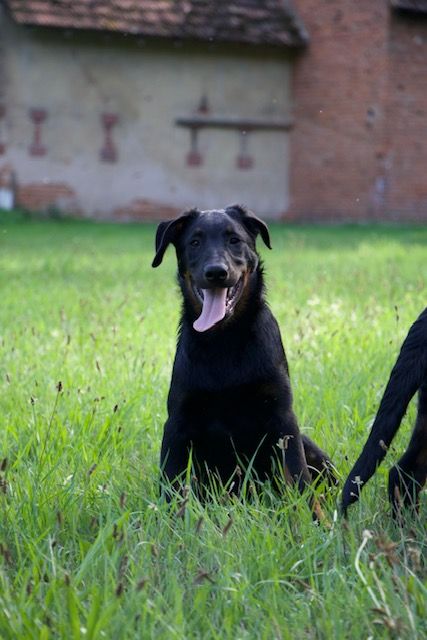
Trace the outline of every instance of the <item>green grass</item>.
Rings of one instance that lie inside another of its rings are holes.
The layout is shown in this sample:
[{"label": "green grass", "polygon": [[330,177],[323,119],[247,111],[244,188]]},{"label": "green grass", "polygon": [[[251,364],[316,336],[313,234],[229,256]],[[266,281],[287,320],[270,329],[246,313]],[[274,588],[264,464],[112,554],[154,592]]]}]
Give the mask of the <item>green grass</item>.
[{"label": "green grass", "polygon": [[[151,270],[154,227],[58,222],[0,222],[0,638],[213,638],[217,639],[420,638],[427,637],[426,497],[423,493],[421,512],[400,529],[392,521],[386,499],[387,470],[407,443],[416,408],[411,406],[394,447],[350,515],[348,526],[336,515],[338,493],[327,494],[325,508],[332,527],[313,525],[305,500],[292,491],[283,499],[266,492],[248,504],[219,499],[204,507],[192,498],[184,510],[177,503],[169,510],[158,500],[158,460],[180,303],[174,277],[174,255],[170,250],[161,269]],[[302,428],[331,453],[343,481],[364,443],[393,363],[408,328],[426,304],[427,266],[427,227],[286,227],[272,226],[273,252],[264,251],[270,303],[281,327],[290,364],[297,414]]]}]

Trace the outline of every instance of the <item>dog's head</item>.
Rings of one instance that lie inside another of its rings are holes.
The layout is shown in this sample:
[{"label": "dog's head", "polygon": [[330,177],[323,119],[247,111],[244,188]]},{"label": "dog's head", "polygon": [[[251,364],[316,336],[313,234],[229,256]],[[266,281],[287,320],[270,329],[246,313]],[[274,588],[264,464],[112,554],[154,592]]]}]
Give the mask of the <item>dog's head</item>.
[{"label": "dog's head", "polygon": [[265,244],[271,249],[268,229],[266,224],[246,209],[238,205],[234,205],[222,210],[200,211],[194,208],[174,220],[160,223],[156,235],[156,254],[151,266],[156,267],[160,265],[168,245],[173,244],[176,249],[179,276],[184,293],[190,301],[197,317],[193,325],[195,331],[204,332],[230,318],[242,302],[250,276],[257,270],[259,259],[255,244],[257,235],[260,234]]}]

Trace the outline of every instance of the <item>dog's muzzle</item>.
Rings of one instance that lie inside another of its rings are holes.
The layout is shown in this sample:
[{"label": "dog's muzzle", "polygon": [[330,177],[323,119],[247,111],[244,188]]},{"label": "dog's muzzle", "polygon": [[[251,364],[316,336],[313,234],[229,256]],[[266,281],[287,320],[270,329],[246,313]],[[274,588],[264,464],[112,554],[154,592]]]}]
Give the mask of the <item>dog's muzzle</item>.
[{"label": "dog's muzzle", "polygon": [[227,288],[218,287],[209,289],[200,289],[194,286],[193,287],[196,296],[202,305],[202,310],[200,315],[193,324],[193,328],[199,332],[207,331],[232,314],[242,292],[244,280],[243,275],[234,286]]}]

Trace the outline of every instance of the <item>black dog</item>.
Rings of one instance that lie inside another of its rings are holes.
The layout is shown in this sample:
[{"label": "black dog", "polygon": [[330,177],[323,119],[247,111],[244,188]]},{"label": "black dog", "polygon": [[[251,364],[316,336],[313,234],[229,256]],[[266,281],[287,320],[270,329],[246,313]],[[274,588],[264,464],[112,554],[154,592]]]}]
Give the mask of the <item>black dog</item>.
[{"label": "black dog", "polygon": [[175,220],[159,224],[156,236],[156,254],[152,267],[158,267],[170,242],[175,246],[178,264],[178,281],[184,298],[177,349],[168,399],[168,418],[165,426],[161,454],[161,467],[164,478],[178,487],[189,461],[190,451],[200,485],[206,485],[212,475],[238,494],[242,470],[249,469],[260,480],[274,477],[277,459],[287,481],[296,482],[300,490],[313,481],[308,466],[316,478],[324,472],[330,481],[333,477],[329,457],[306,437],[301,435],[292,407],[292,397],[287,363],[277,323],[264,300],[263,270],[254,244],[258,233],[270,249],[270,237],[266,224],[240,206],[231,206],[224,210],[202,211],[192,209]]},{"label": "black dog", "polygon": [[390,472],[388,491],[394,515],[399,514],[401,505],[418,507],[419,494],[427,479],[427,307],[412,326],[403,344],[398,358],[392,371],[370,434],[362,452],[345,483],[342,499],[342,507],[345,514],[349,505],[357,500],[361,489],[374,473],[377,467],[384,457],[400,424],[409,403],[415,393],[419,390],[417,419],[407,450]]}]

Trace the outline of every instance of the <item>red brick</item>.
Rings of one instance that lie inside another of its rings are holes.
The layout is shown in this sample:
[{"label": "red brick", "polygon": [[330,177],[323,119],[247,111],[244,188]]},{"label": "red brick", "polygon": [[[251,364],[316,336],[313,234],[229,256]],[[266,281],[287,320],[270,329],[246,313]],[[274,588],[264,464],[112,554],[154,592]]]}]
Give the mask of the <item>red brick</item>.
[{"label": "red brick", "polygon": [[395,218],[413,220],[427,220],[427,189],[425,175],[427,156],[427,77],[425,72],[427,56],[427,20],[419,16],[410,18],[394,12],[387,1],[354,0],[295,0],[295,5],[308,29],[311,39],[308,49],[297,58],[294,70],[293,84],[295,127],[291,135],[291,161],[290,166],[291,202],[289,214],[293,219],[335,219],[350,220]]},{"label": "red brick", "polygon": [[[30,210],[35,210],[44,211],[57,206],[61,200],[73,201],[75,197],[75,193],[73,189],[65,184],[61,183],[32,183],[26,184],[18,185],[16,196],[16,202],[19,207]],[[69,213],[78,213],[75,208]]]},{"label": "red brick", "polygon": [[113,218],[119,221],[138,221],[142,220],[147,221],[160,221],[170,218],[174,218],[180,213],[179,209],[161,203],[155,202],[145,199],[137,199],[124,206],[117,209],[113,212]]}]

